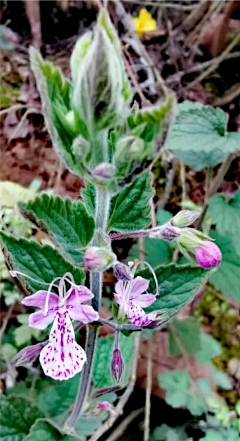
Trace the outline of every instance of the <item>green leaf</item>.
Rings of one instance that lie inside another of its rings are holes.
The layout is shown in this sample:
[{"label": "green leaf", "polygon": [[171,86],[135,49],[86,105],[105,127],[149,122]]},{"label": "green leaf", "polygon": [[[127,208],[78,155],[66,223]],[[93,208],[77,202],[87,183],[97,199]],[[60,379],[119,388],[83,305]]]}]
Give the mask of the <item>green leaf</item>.
[{"label": "green leaf", "polygon": [[[157,266],[161,264],[166,264],[172,262],[172,249],[170,245],[166,242],[159,240],[147,238],[144,238],[144,258],[151,266],[155,268]],[[137,243],[132,247],[128,256],[129,260],[138,259],[139,257],[139,248]]]},{"label": "green leaf", "polygon": [[240,227],[240,189],[234,193],[232,198],[228,202],[223,195],[217,195],[213,197],[209,200],[209,210],[211,217],[212,223],[216,224],[217,233],[222,236],[227,236],[232,239],[232,243],[235,248],[236,253],[240,256],[240,233],[239,235]]},{"label": "green leaf", "polygon": [[[168,265],[161,265],[155,269],[156,276],[160,287],[160,294],[152,305],[147,309],[148,311],[161,310],[166,310],[169,315],[169,317],[175,314],[182,308],[191,301],[201,288],[208,278],[210,272],[196,266],[188,264],[180,266],[175,264],[170,264]],[[155,284],[152,274],[148,269],[138,272],[141,276],[150,280],[149,292],[154,292]]]},{"label": "green leaf", "polygon": [[71,102],[72,88],[71,84],[63,75],[60,69],[55,67],[49,62],[45,62],[37,51],[32,47],[30,51],[31,67],[34,73],[38,89],[41,99],[46,126],[51,138],[54,147],[57,153],[62,159],[69,170],[76,174],[81,174],[81,170],[72,149],[73,140],[79,135],[87,138],[87,131],[82,121],[79,120],[76,128],[69,123],[66,117],[72,110]]},{"label": "green leaf", "polygon": [[21,441],[28,433],[31,427],[34,423],[36,419],[45,417],[44,415],[36,405],[31,401],[23,397],[19,396],[12,396],[7,398],[2,395],[1,400],[0,427],[1,441]]},{"label": "green leaf", "polygon": [[[43,420],[38,420],[31,428],[29,435],[24,438],[24,441],[76,441],[80,439],[78,438],[73,437],[75,436],[63,435],[47,421]],[[86,438],[80,438],[84,440]]]},{"label": "green leaf", "polygon": [[149,202],[154,193],[151,183],[152,177],[150,173],[144,173],[120,193],[112,199],[109,222],[108,223],[108,230],[127,231],[139,229],[149,226],[150,222],[150,206]]},{"label": "green leaf", "polygon": [[226,373],[222,371],[217,369],[211,362],[210,364],[210,368],[212,377],[215,384],[220,387],[227,390],[231,390],[232,388],[232,384],[230,379]]},{"label": "green leaf", "polygon": [[21,204],[21,210],[24,216],[33,222],[39,228],[50,236],[53,241],[62,251],[70,261],[78,266],[82,258],[81,250],[89,243],[92,238],[94,230],[94,219],[89,215],[81,202],[72,201],[69,199],[64,199],[43,194],[43,195],[35,199],[34,201],[27,204]]},{"label": "green leaf", "polygon": [[14,335],[16,344],[18,347],[30,342],[31,341],[32,333],[32,329],[27,326],[29,325],[23,325],[19,327],[17,327],[14,331]]},{"label": "green leaf", "polygon": [[[173,324],[175,328],[175,331],[183,346],[186,352],[190,355],[194,355],[200,348],[200,325],[192,316],[183,321],[179,321],[175,320]],[[174,355],[181,355],[182,353],[175,338],[170,328],[169,330],[169,343],[170,353]]]},{"label": "green leaf", "polygon": [[196,355],[196,356],[198,363],[203,364],[208,362],[214,358],[222,354],[222,348],[219,342],[216,340],[210,335],[202,332],[200,336],[201,346],[201,348]]},{"label": "green leaf", "polygon": [[210,431],[207,431],[204,437],[199,440],[200,441],[223,441],[223,439],[221,435],[217,432],[213,430],[208,430]]},{"label": "green leaf", "polygon": [[186,101],[177,106],[177,114],[176,119],[169,136],[165,148],[171,150],[177,158],[181,160],[195,171],[197,171],[212,167],[224,161],[228,155],[238,149],[240,144],[240,137],[238,133],[228,133],[226,129],[227,125],[228,115],[219,108],[215,108],[198,103],[194,103]]},{"label": "green leaf", "polygon": [[185,371],[176,369],[171,372],[167,372],[159,375],[159,383],[162,389],[166,390],[166,402],[173,407],[176,408],[187,405],[188,393],[190,386],[190,378],[189,374]]},{"label": "green leaf", "polygon": [[208,381],[204,378],[199,378],[197,381],[197,387],[202,394],[207,397],[209,397],[210,396],[212,391],[211,392],[211,387]]},{"label": "green leaf", "polygon": [[233,242],[228,234],[224,237],[214,232],[212,235],[220,249],[222,253],[222,260],[219,267],[217,272],[213,274],[210,278],[210,282],[216,287],[214,288],[221,290],[224,294],[233,298],[238,301],[240,300],[240,292],[239,288],[240,284],[240,254],[237,254],[235,250],[234,241],[239,239],[236,237]]},{"label": "green leaf", "polygon": [[195,416],[200,416],[208,411],[208,408],[203,398],[198,396],[195,396],[191,394],[188,395],[187,403],[187,407],[191,414]]},{"label": "green leaf", "polygon": [[73,276],[77,284],[82,284],[84,280],[84,274],[82,270],[76,268],[64,260],[60,254],[56,250],[49,246],[43,246],[31,240],[23,239],[17,239],[12,236],[9,236],[2,232],[0,234],[4,248],[6,252],[8,260],[14,269],[20,271],[33,278],[37,280],[36,281],[26,278],[24,279],[33,290],[40,290],[45,286],[40,283],[43,282],[50,284],[54,278],[63,276],[66,272],[70,272]]},{"label": "green leaf", "polygon": [[54,417],[66,411],[73,403],[75,399],[77,392],[79,381],[80,375],[76,375],[76,376],[66,381],[59,383],[57,381],[56,385],[48,387],[44,391],[39,394],[38,401],[40,408],[50,416]]},{"label": "green leaf", "polygon": [[82,189],[80,194],[82,198],[86,208],[89,214],[93,217],[94,217],[95,213],[95,189],[94,187],[91,183],[87,182],[84,189]]},{"label": "green leaf", "polygon": [[[93,373],[95,388],[100,389],[116,385],[115,381],[112,377],[111,372],[111,365],[112,355],[114,347],[114,335],[109,336],[100,338],[98,342],[95,358],[94,365]],[[122,334],[120,336],[120,346],[122,358],[124,362],[124,371],[121,379],[119,384],[127,384],[128,379],[129,375],[129,371],[133,353],[133,334],[127,337]]]}]

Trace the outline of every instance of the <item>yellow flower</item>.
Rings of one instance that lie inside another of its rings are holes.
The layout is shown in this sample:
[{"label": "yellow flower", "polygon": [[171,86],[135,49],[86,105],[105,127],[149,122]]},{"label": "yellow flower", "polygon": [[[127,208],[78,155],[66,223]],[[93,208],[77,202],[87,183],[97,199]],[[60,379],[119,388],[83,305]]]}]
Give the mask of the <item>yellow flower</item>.
[{"label": "yellow flower", "polygon": [[133,17],[133,21],[137,34],[141,37],[145,32],[149,32],[154,31],[157,29],[157,24],[156,20],[152,18],[151,14],[145,9],[141,9],[138,17]]}]

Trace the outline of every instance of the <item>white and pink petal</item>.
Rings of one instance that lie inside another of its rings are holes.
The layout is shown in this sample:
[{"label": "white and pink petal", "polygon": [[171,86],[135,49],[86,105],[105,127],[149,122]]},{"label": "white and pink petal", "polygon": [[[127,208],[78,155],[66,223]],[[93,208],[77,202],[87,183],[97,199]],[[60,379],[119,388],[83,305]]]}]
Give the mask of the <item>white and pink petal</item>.
[{"label": "white and pink petal", "polygon": [[93,321],[97,321],[99,319],[99,315],[97,311],[94,310],[92,306],[88,305],[79,305],[79,307],[67,304],[66,307],[70,316],[72,320],[76,320],[83,323],[89,323]]},{"label": "white and pink petal", "polygon": [[22,304],[26,306],[35,307],[42,309],[46,308],[45,307],[47,296],[48,298],[48,307],[50,308],[54,308],[58,306],[59,298],[56,294],[52,293],[48,293],[48,291],[44,290],[40,290],[34,294],[26,297],[22,300]]},{"label": "white and pink petal", "polygon": [[152,294],[148,294],[148,293],[146,294],[141,294],[135,297],[134,299],[134,303],[138,304],[139,307],[145,308],[153,304],[156,300],[156,296]]},{"label": "white and pink petal", "polygon": [[130,294],[130,300],[132,300],[139,296],[141,294],[147,291],[149,284],[149,280],[145,279],[140,276],[137,276],[132,282],[128,282],[131,283]]},{"label": "white and pink petal", "polygon": [[53,311],[49,310],[46,316],[44,310],[41,310],[30,314],[29,319],[29,326],[33,328],[35,328],[41,330],[45,329],[49,324],[53,322],[56,315],[56,311]]}]

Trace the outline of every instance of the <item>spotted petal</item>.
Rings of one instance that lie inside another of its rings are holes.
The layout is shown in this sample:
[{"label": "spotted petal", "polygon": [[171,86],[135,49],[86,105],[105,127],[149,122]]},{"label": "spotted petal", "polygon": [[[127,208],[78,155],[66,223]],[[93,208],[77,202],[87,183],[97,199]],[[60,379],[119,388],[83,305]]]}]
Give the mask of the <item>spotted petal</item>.
[{"label": "spotted petal", "polygon": [[[41,309],[45,308],[46,299],[49,291],[41,290],[30,296],[25,297],[22,301],[22,303],[26,306],[30,306],[37,307]],[[49,308],[53,308],[57,306],[58,304],[59,298],[56,294],[52,293],[49,294],[49,299],[48,304]]]},{"label": "spotted petal", "polygon": [[149,326],[150,324],[156,320],[157,314],[158,313],[153,313],[145,314],[144,310],[134,302],[129,302],[127,306],[125,306],[125,308],[126,314],[130,322],[135,325],[141,327]]},{"label": "spotted petal", "polygon": [[157,319],[157,313],[148,313],[150,314],[145,314],[142,316],[138,318],[135,318],[134,321],[132,321],[133,324],[140,327],[144,327],[149,326],[152,324],[153,324],[156,326],[158,324]]},{"label": "spotted petal", "polygon": [[75,341],[75,336],[71,320],[67,311],[61,311],[62,312],[57,312],[49,337],[49,342],[47,346],[45,346],[40,355],[40,360],[44,373],[54,379],[57,379],[61,381],[71,378],[81,371],[86,360],[86,356],[85,352]]}]

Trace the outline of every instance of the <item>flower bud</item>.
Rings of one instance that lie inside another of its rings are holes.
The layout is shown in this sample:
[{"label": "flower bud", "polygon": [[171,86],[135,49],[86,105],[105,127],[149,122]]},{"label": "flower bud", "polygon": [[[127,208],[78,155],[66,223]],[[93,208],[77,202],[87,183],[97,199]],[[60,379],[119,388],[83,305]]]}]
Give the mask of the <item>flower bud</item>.
[{"label": "flower bud", "polygon": [[118,349],[114,349],[111,364],[111,370],[113,378],[118,382],[120,381],[124,368],[124,363],[121,355],[121,351]]},{"label": "flower bud", "polygon": [[112,407],[111,403],[110,403],[107,401],[103,401],[98,403],[97,402],[96,409],[107,410],[109,410],[110,411]]},{"label": "flower bud", "polygon": [[34,362],[39,355],[42,350],[48,342],[47,341],[45,342],[30,346],[26,347],[17,353],[13,358],[11,363],[15,366],[20,366],[28,364]]},{"label": "flower bud", "polygon": [[93,177],[102,182],[107,182],[113,178],[115,173],[115,168],[112,164],[106,163],[101,163],[93,170],[92,175]]},{"label": "flower bud", "polygon": [[119,262],[117,262],[114,267],[114,273],[115,277],[119,280],[123,280],[128,281],[132,279],[132,274],[130,268],[126,265]]},{"label": "flower bud", "polygon": [[102,248],[95,246],[91,246],[89,247],[88,247],[85,253],[84,258],[85,268],[90,271],[104,271],[110,267],[116,259],[116,258],[115,254],[111,251],[104,248]]},{"label": "flower bud", "polygon": [[177,215],[172,218],[170,222],[171,224],[171,225],[182,228],[186,227],[190,225],[199,217],[199,213],[195,211],[185,210],[181,210]]},{"label": "flower bud", "polygon": [[222,256],[221,252],[218,246],[214,243],[210,241],[204,241],[204,244],[201,246],[197,246],[195,250],[195,254],[196,260],[201,267],[205,269],[212,268],[216,266],[221,262]]}]

